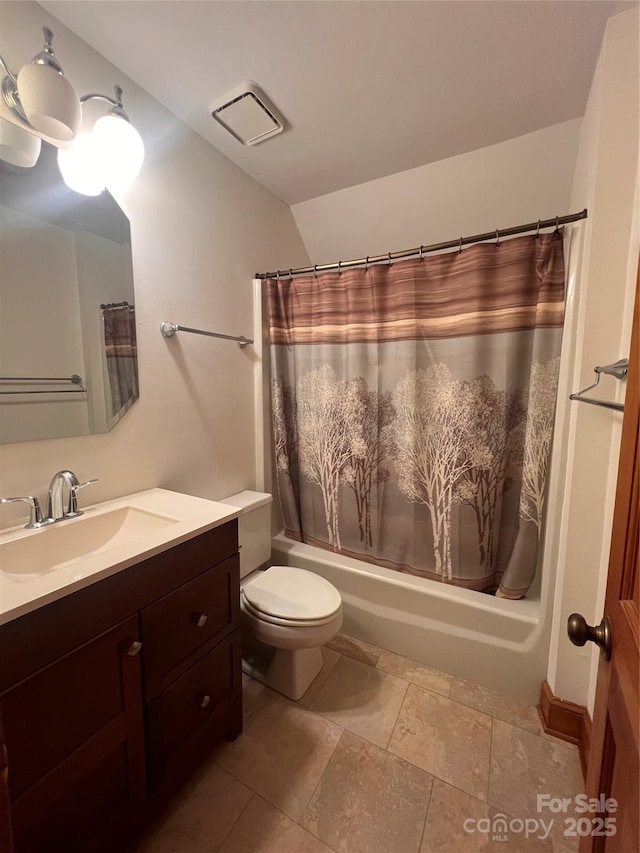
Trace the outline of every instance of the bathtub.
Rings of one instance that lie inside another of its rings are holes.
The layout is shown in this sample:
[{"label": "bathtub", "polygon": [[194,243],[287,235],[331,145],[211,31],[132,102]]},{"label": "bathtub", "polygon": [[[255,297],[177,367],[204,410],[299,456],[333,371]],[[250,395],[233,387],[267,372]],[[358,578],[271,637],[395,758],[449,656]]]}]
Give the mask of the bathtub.
[{"label": "bathtub", "polygon": [[330,581],[341,593],[344,606],[343,632],[393,652],[482,685],[530,704],[537,704],[542,680],[546,677],[550,627],[542,617],[544,610],[539,599],[507,600],[397,572],[291,540],[280,533],[272,538],[272,564],[297,566],[318,574]]}]

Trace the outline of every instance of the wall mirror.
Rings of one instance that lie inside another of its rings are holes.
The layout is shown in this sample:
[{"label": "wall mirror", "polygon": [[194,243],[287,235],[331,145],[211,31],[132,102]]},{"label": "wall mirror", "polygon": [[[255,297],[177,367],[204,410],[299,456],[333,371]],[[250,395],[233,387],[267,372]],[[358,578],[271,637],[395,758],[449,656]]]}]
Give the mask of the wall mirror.
[{"label": "wall mirror", "polygon": [[107,190],[94,197],[83,196],[66,187],[57,168],[57,149],[45,142],[35,167],[27,169],[0,162],[0,442],[5,443],[108,432],[139,397],[130,229],[127,217]]}]

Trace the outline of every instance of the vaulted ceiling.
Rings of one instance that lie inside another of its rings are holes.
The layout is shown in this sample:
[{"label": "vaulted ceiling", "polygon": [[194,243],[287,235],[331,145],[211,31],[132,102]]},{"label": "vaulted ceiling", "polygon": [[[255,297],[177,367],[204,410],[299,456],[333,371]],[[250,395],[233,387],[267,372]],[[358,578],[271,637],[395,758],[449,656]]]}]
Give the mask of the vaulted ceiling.
[{"label": "vaulted ceiling", "polygon": [[[268,0],[168,0],[143,2],[56,0],[40,4],[128,75],[239,166],[289,204],[509,139],[583,114],[607,18],[633,3],[572,0],[449,0],[442,2],[303,0],[283,2]],[[245,80],[257,82],[288,121],[285,132],[253,147],[242,146],[210,117],[209,104]]]}]

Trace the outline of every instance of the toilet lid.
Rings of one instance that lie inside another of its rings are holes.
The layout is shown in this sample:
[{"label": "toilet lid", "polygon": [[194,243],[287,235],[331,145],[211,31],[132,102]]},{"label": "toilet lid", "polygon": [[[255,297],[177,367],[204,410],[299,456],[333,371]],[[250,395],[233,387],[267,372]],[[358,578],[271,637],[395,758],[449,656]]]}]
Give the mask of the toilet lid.
[{"label": "toilet lid", "polygon": [[299,621],[324,619],[338,612],[342,603],[340,594],[334,586],[322,577],[306,570],[285,566],[273,566],[258,575],[254,580],[244,585],[243,590],[244,597],[256,610],[268,615],[282,619]]}]

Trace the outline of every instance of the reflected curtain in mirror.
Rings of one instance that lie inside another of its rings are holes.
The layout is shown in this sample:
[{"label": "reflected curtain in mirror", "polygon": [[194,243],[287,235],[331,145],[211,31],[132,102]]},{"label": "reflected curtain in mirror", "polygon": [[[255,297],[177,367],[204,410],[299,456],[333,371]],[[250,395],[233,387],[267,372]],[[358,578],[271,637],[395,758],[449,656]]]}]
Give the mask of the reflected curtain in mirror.
[{"label": "reflected curtain in mirror", "polygon": [[134,306],[124,304],[120,306],[102,308],[104,336],[104,349],[106,368],[110,391],[111,409],[111,418],[120,417],[139,396],[138,383],[135,314]]},{"label": "reflected curtain in mirror", "polygon": [[535,576],[543,528],[547,470],[552,438],[564,310],[563,235],[559,232],[472,246],[462,251],[312,276],[267,281],[272,373],[272,404],[277,480],[287,536],[392,569],[510,598],[525,596]]}]

